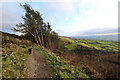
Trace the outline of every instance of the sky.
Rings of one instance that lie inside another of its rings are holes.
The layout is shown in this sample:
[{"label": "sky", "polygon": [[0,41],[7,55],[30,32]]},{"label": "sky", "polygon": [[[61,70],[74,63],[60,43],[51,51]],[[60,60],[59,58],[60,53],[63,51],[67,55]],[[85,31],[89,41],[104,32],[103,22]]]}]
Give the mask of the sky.
[{"label": "sky", "polygon": [[[60,36],[81,36],[100,35],[113,35],[118,33],[118,4],[119,0],[78,0],[66,0],[63,1],[57,0],[57,2],[55,1],[48,1],[26,2],[27,3],[32,6],[33,9],[40,12],[45,22],[49,22],[53,30],[57,32]],[[20,5],[20,3],[22,4],[26,3],[24,2],[2,2],[0,5],[2,5],[2,9],[0,12],[0,17],[2,17],[2,21],[0,21],[2,25],[2,31],[10,33],[14,33],[20,35],[20,33],[13,32],[11,29],[13,29],[17,23],[23,22],[21,17],[24,16],[25,11],[24,10]]]}]

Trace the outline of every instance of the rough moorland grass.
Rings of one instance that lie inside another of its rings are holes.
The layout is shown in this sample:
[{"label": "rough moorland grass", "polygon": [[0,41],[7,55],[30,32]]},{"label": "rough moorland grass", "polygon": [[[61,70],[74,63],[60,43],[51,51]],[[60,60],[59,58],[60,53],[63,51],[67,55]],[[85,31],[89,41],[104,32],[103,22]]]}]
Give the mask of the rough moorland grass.
[{"label": "rough moorland grass", "polygon": [[2,61],[2,77],[5,78],[20,78],[24,77],[25,72],[26,70],[26,66],[25,62],[27,58],[28,54],[28,49],[27,48],[23,48],[18,46],[14,48],[12,47],[16,45],[12,44],[10,47],[10,49],[8,49],[4,52],[3,53],[4,57],[5,56]]},{"label": "rough moorland grass", "polygon": [[3,45],[2,48],[3,46],[2,50],[3,54],[2,52],[2,59],[3,57],[2,62],[2,78],[23,78],[26,71],[26,63],[25,63],[28,56],[28,49],[31,45],[31,42],[26,40],[20,40],[15,38],[11,38],[10,40],[10,38],[6,40],[7,39],[3,38],[4,39],[2,45]]},{"label": "rough moorland grass", "polygon": [[43,54],[47,60],[49,65],[52,69],[55,74],[56,74],[56,78],[89,78],[89,76],[85,74],[85,70],[83,69],[81,68],[83,67],[76,67],[67,62],[63,57],[56,56],[54,53],[46,51],[37,46],[34,47]]}]

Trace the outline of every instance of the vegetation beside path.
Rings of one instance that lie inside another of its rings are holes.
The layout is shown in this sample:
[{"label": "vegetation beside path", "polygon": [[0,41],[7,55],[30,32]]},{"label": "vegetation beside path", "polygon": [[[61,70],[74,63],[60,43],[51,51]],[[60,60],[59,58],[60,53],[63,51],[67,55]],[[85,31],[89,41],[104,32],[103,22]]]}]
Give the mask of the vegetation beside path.
[{"label": "vegetation beside path", "polygon": [[53,71],[56,75],[56,78],[90,78],[88,77],[90,76],[86,75],[85,71],[86,70],[81,67],[76,67],[72,65],[62,57],[56,56],[57,55],[48,50],[46,52],[46,50],[41,48],[37,46],[34,47],[38,50],[39,50],[39,52],[43,54],[46,58],[50,67],[51,67]]},{"label": "vegetation beside path", "polygon": [[27,69],[26,63],[25,63],[27,58],[29,55],[28,49],[30,48],[32,44],[31,41],[21,39],[17,38],[15,38],[11,35],[3,33],[2,32],[3,37],[2,35],[2,78],[24,78],[24,76],[26,72],[26,67]]}]

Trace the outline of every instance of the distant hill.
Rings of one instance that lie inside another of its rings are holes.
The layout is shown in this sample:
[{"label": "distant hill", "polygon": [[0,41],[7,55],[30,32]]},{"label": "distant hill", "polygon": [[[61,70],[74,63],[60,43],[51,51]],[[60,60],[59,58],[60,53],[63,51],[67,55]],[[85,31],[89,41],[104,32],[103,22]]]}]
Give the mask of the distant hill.
[{"label": "distant hill", "polygon": [[[120,34],[119,35],[117,34],[112,34],[114,33],[118,33],[118,30],[120,29],[116,28],[95,28],[97,29],[93,29],[81,32],[80,31],[76,32],[77,33],[70,37],[83,39],[96,40],[104,40],[113,41],[117,41],[118,43],[118,37]],[[86,35],[88,36],[83,36]],[[96,35],[97,34],[99,35]],[[106,36],[106,34],[107,34],[107,35]]]},{"label": "distant hill", "polygon": [[120,35],[106,35],[102,36],[73,36],[73,38],[88,39],[91,40],[103,40],[114,41],[118,42],[119,41],[120,43],[120,40],[118,40],[118,36]]},{"label": "distant hill", "polygon": [[8,33],[0,31],[0,34],[2,34],[2,36],[7,36],[16,38],[20,38],[21,37],[15,34]]}]

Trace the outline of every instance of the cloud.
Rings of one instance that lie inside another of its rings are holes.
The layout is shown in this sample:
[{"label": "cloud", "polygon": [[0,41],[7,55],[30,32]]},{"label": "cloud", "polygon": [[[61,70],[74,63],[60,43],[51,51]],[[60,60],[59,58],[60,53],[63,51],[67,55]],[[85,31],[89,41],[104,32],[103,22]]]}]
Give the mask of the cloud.
[{"label": "cloud", "polygon": [[11,12],[9,10],[9,14],[8,12],[3,10],[2,21],[2,29],[4,30],[8,30],[9,31],[14,27],[15,27],[16,24],[19,23],[20,19],[20,17],[16,15],[15,15]]},{"label": "cloud", "polygon": [[60,30],[56,29],[58,30],[55,30],[59,35],[64,34],[64,31],[59,29]]},{"label": "cloud", "polygon": [[68,21],[69,19],[69,17],[65,17],[65,20]]},{"label": "cloud", "polygon": [[[68,16],[72,15],[75,9],[75,7],[74,0],[68,0],[70,1],[66,0],[64,1],[56,1],[52,3],[49,4],[49,7],[55,11],[54,13],[59,14],[62,14]],[[61,15],[61,16],[62,16],[63,15]]]},{"label": "cloud", "polygon": [[84,31],[97,28],[102,28],[100,29],[109,28],[118,28],[118,1],[120,0],[104,0],[106,1],[100,0],[82,0],[81,3],[78,4],[79,10],[79,14],[77,14],[72,18],[74,19],[73,23],[69,24],[71,25],[66,26],[65,31],[67,33],[74,33],[78,31],[80,32],[81,31],[83,32]]},{"label": "cloud", "polygon": [[[37,6],[40,4],[36,4],[31,3],[30,5],[34,8],[35,8],[35,4],[36,5],[37,8],[35,9],[40,8],[37,10],[43,11],[46,19],[45,18],[45,22],[50,22],[51,25],[54,30],[58,30],[58,34],[59,33],[62,35],[67,35],[65,36],[72,35],[78,34],[79,35],[88,30],[96,29],[97,28],[102,29],[107,28],[117,28],[118,26],[118,1],[120,0],[78,0],[73,0],[55,1],[53,0],[53,2],[47,3],[47,1],[45,1],[46,6],[40,5],[41,6]],[[15,26],[16,23],[21,22],[21,13],[25,12],[21,11],[20,7],[18,10],[15,6],[19,6],[18,2],[16,5],[12,5],[12,4],[10,5],[6,4],[7,7],[4,9],[3,14],[4,14],[3,17],[3,28],[5,31],[6,27],[9,31],[13,26]],[[17,15],[18,13],[19,15],[19,16]],[[66,20],[67,22],[67,23],[65,22]],[[43,3],[39,3],[41,4]],[[12,6],[12,8],[10,7]],[[59,31],[60,30],[62,31]]]},{"label": "cloud", "polygon": [[53,16],[49,16],[45,21],[45,22],[49,22],[54,24],[56,20]]},{"label": "cloud", "polygon": [[97,29],[92,29],[84,31],[80,32],[82,31],[79,31],[74,34],[71,35],[73,36],[98,36],[109,35],[113,35],[120,34],[119,32],[118,34],[118,28],[95,28]]},{"label": "cloud", "polygon": [[95,34],[93,35],[98,36],[109,35],[113,35],[120,34],[120,33],[109,33],[105,34]]},{"label": "cloud", "polygon": [[[13,32],[12,30],[16,25],[18,23],[21,21],[21,17],[18,13],[15,8],[11,8],[14,6],[10,6],[15,4],[6,3],[3,3],[2,8],[2,31],[11,33],[15,33],[17,32]],[[21,9],[17,8],[19,9],[19,14],[21,10]],[[19,4],[18,5],[19,7]],[[16,5],[16,7],[17,7],[17,6]],[[14,10],[14,11],[13,12],[13,10]],[[18,34],[19,33],[17,33],[17,34]]]}]

